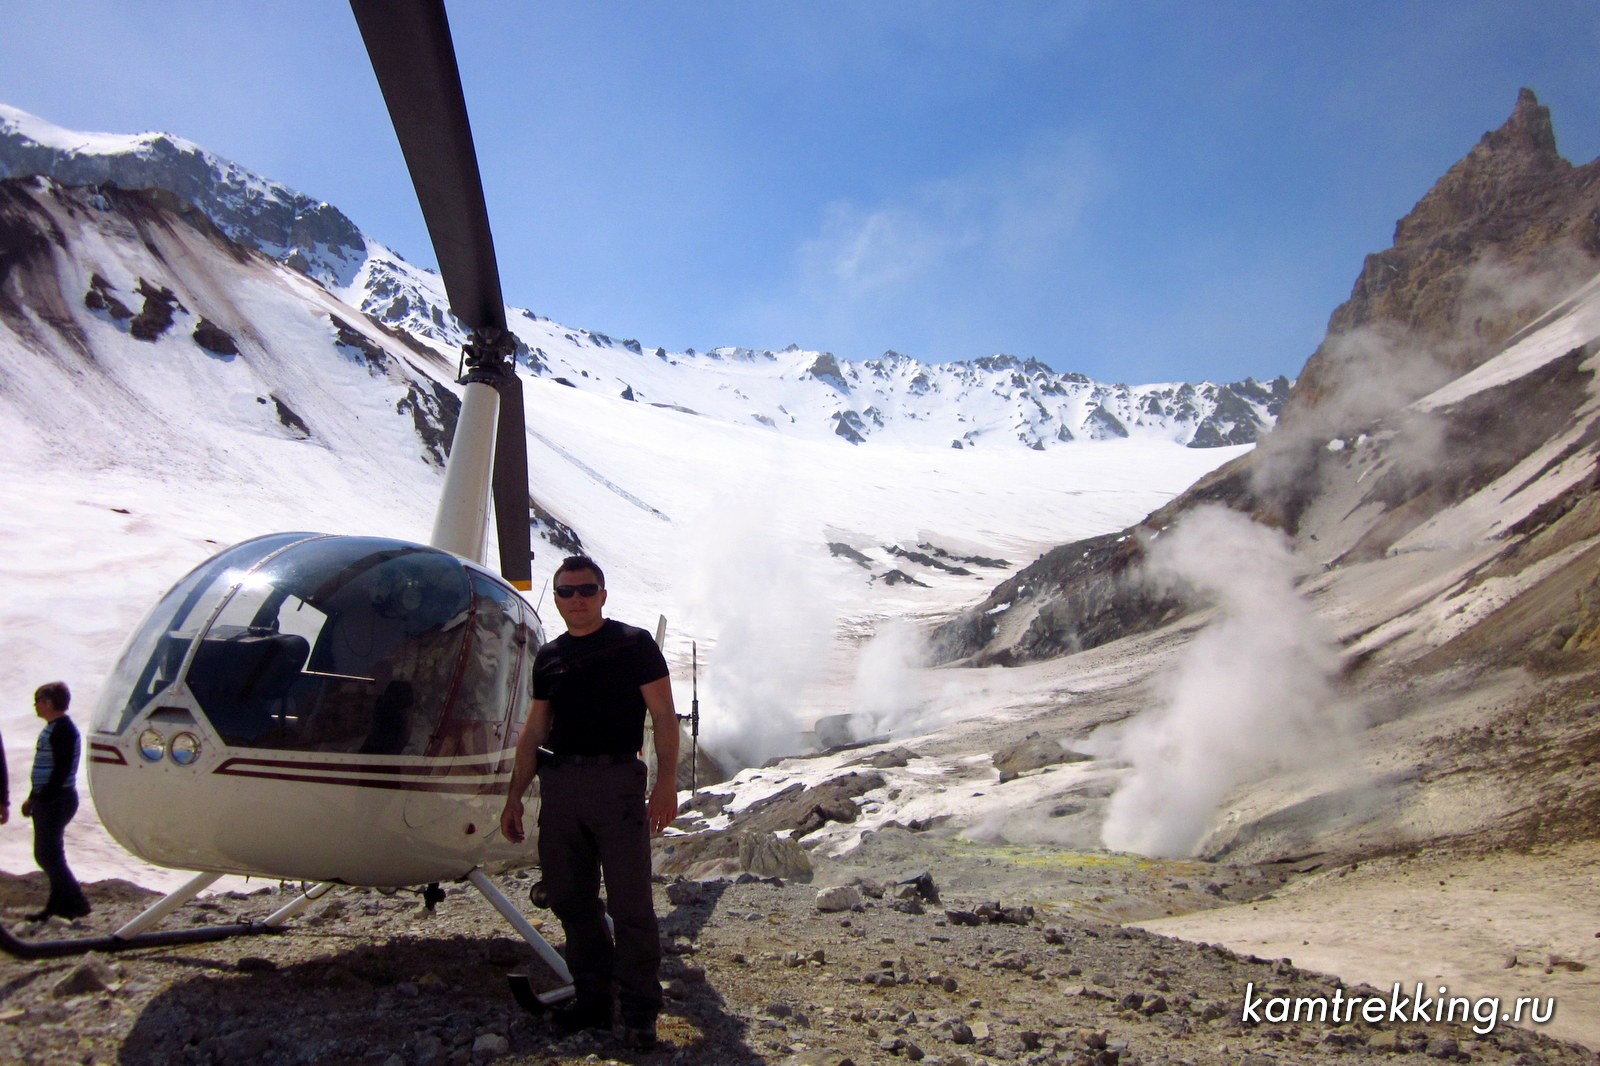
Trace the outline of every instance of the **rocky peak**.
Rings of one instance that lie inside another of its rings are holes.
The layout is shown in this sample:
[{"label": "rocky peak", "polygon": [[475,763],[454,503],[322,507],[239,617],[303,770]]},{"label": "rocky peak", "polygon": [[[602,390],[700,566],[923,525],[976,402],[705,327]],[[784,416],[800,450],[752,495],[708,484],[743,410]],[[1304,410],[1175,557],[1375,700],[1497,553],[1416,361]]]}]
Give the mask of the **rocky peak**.
[{"label": "rocky peak", "polygon": [[1520,92],[1512,115],[1500,129],[1485,134],[1471,155],[1514,153],[1528,161],[1540,163],[1546,167],[1566,164],[1558,154],[1549,108],[1540,104],[1532,88],[1523,87]]},{"label": "rocky peak", "polygon": [[841,392],[850,392],[849,386],[845,380],[843,371],[837,358],[832,353],[824,352],[818,354],[802,375],[822,382]]},{"label": "rocky peak", "polygon": [[1502,126],[1486,133],[1467,155],[1455,164],[1405,218],[1396,225],[1395,246],[1431,241],[1455,227],[1500,210],[1516,200],[1538,192],[1552,177],[1570,171],[1571,165],[1558,154],[1549,108],[1539,103],[1532,89],[1522,88],[1512,114]]},{"label": "rocky peak", "polygon": [[[1332,313],[1326,339],[1307,363],[1284,415],[1287,428],[1321,408],[1316,424],[1361,421],[1400,406],[1488,359],[1538,312],[1592,274],[1600,262],[1600,160],[1576,168],[1558,154],[1549,110],[1525,87],[1506,123],[1488,133],[1397,223],[1393,248],[1368,256],[1349,300]],[[1362,391],[1370,394],[1360,403],[1346,402]]]}]

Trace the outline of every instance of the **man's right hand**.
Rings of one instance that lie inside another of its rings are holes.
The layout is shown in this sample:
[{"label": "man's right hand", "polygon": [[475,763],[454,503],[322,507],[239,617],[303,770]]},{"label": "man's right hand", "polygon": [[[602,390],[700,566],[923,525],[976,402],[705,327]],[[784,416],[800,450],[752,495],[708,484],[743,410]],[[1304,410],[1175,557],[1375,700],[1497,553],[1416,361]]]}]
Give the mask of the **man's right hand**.
[{"label": "man's right hand", "polygon": [[500,824],[502,832],[506,839],[514,844],[524,842],[525,836],[523,825],[523,803],[519,800],[509,798],[501,813]]}]

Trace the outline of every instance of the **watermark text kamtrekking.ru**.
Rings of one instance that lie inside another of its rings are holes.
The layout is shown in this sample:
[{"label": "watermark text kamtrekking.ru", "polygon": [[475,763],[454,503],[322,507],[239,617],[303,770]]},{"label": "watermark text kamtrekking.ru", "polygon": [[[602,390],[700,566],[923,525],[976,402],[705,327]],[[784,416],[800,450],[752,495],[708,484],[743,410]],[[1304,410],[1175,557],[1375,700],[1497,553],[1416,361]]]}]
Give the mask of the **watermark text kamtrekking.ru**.
[{"label": "watermark text kamtrekking.ru", "polygon": [[1503,1003],[1499,997],[1449,997],[1446,986],[1438,986],[1437,995],[1430,995],[1421,981],[1409,992],[1397,981],[1388,995],[1347,995],[1342,988],[1321,996],[1257,996],[1253,982],[1246,985],[1241,1023],[1311,1022],[1337,1024],[1359,1020],[1371,1024],[1423,1024],[1433,1022],[1469,1022],[1474,1033],[1480,1036],[1489,1035],[1501,1022],[1546,1024],[1555,1016],[1555,998],[1520,997]]}]

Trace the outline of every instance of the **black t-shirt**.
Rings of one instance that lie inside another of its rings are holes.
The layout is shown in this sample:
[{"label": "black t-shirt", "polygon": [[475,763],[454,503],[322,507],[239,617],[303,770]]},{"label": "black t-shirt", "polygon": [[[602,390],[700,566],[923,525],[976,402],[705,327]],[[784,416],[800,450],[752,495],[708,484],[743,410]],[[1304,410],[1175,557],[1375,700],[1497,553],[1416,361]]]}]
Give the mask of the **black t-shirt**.
[{"label": "black t-shirt", "polygon": [[648,631],[607,618],[596,632],[578,638],[566,633],[540,647],[534,662],[533,697],[551,703],[551,729],[545,745],[559,755],[595,755],[634,752],[642,748],[646,707],[640,687],[668,676],[668,667],[660,650]]}]

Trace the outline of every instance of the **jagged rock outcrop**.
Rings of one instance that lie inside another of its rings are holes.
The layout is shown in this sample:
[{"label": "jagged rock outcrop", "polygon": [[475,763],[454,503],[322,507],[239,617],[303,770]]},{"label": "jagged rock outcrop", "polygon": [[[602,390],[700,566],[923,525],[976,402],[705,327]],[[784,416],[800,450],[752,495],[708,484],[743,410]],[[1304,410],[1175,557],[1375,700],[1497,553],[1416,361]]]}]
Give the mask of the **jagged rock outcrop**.
[{"label": "jagged rock outcrop", "polygon": [[867,793],[885,786],[885,779],[877,772],[849,772],[809,788],[797,783],[734,814],[729,831],[705,831],[673,838],[662,848],[657,872],[712,877],[721,866],[726,874],[739,872],[738,858],[754,861],[756,855],[764,855],[763,861],[782,861],[782,855],[770,853],[768,844],[758,843],[782,831],[794,844],[831,822],[854,822],[859,815],[859,800]]},{"label": "jagged rock outcrop", "polygon": [[999,775],[999,783],[1005,783],[1027,772],[1068,762],[1079,762],[1088,760],[1090,756],[1068,750],[1058,741],[1036,732],[994,754],[993,763]]},{"label": "jagged rock outcrop", "polygon": [[[1393,247],[1368,256],[1349,300],[1332,313],[1326,339],[1298,377],[1285,415],[1291,423],[1319,410],[1332,429],[1393,409],[1483,362],[1533,318],[1588,277],[1600,261],[1600,160],[1576,168],[1558,154],[1551,116],[1532,91],[1524,87],[1506,124],[1488,133],[1397,223]],[[1382,388],[1360,388],[1361,380],[1377,374]]]},{"label": "jagged rock outcrop", "polygon": [[239,355],[239,349],[232,335],[214,323],[202,317],[195,326],[192,335],[196,344],[211,354],[224,358]]}]

